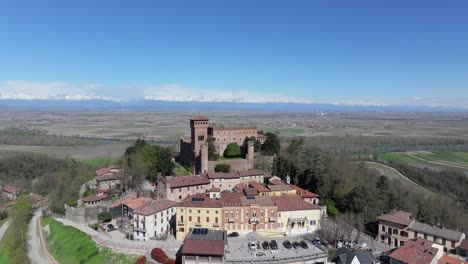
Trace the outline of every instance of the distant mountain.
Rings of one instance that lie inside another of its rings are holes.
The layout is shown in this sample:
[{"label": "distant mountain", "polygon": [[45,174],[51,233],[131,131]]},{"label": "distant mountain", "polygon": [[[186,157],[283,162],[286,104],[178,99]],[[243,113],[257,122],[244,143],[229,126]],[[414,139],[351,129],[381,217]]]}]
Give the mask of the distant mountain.
[{"label": "distant mountain", "polygon": [[467,113],[468,109],[449,107],[405,106],[376,106],[354,105],[319,104],[307,103],[248,103],[226,102],[209,102],[187,101],[166,101],[158,100],[138,99],[127,101],[117,101],[81,96],[60,95],[44,99],[34,99],[25,94],[18,93],[18,94],[0,97],[0,110],[55,110],[64,109],[68,110],[103,109],[157,109],[180,110],[244,110],[267,111],[293,111],[297,112],[304,111],[331,111],[354,112],[358,111],[367,112],[460,112]]}]

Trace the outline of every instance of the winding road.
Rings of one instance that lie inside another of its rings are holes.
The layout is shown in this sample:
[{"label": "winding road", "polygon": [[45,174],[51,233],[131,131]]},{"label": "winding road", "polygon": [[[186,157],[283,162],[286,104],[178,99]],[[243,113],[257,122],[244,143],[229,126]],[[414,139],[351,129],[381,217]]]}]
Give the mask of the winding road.
[{"label": "winding road", "polygon": [[53,264],[57,263],[55,261],[50,259],[50,254],[48,258],[43,252],[47,252],[47,245],[46,247],[45,242],[41,237],[40,222],[40,218],[42,215],[41,207],[35,211],[33,216],[29,224],[27,238],[28,236],[28,256],[33,264],[43,264],[48,263]]},{"label": "winding road", "polygon": [[11,219],[8,219],[7,221],[3,223],[3,224],[0,228],[0,240],[2,240],[2,239],[5,234],[11,223]]}]

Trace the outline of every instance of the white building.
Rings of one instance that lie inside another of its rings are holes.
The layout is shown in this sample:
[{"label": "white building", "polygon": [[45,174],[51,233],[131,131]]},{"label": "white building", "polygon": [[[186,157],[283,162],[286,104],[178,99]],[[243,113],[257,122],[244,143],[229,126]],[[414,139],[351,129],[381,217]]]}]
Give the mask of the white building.
[{"label": "white building", "polygon": [[151,202],[137,208],[133,212],[133,218],[134,240],[142,241],[146,241],[153,237],[159,237],[170,234],[171,231],[174,225],[176,209],[174,208],[178,203],[170,200],[152,200]]}]

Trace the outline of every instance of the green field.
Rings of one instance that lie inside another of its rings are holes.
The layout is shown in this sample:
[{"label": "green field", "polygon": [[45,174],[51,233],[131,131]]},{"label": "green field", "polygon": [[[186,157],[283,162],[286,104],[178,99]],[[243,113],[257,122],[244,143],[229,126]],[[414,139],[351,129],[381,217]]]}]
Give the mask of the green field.
[{"label": "green field", "polygon": [[174,169],[174,173],[179,176],[187,176],[192,174],[189,168],[187,167],[185,167],[179,164],[176,164],[176,168]]},{"label": "green field", "polygon": [[116,253],[106,248],[102,248],[96,245],[89,236],[78,230],[72,227],[66,226],[55,220],[50,218],[42,219],[42,226],[49,225],[50,229],[50,234],[47,235],[46,239],[48,243],[50,252],[59,263],[74,264],[88,263],[103,264],[110,264],[114,263],[127,264],[127,263],[132,264],[138,259],[138,256],[128,255]]},{"label": "green field", "polygon": [[446,168],[455,169],[468,170],[468,153],[466,152],[446,151],[436,150],[434,151],[417,151],[395,152],[380,154],[378,155],[379,159],[384,160],[389,162],[421,164]]},{"label": "green field", "polygon": [[[5,233],[4,237],[3,238],[0,242],[0,263],[13,263],[8,244],[9,243],[8,238],[14,236],[13,231],[10,227]],[[0,221],[0,226],[7,220],[5,219]]]}]

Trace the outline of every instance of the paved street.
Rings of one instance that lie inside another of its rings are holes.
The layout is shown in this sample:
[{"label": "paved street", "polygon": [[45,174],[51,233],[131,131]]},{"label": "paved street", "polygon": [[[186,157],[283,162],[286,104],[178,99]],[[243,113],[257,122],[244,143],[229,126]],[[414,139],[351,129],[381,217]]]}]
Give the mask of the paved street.
[{"label": "paved street", "polygon": [[40,233],[40,223],[39,221],[42,214],[41,210],[37,209],[34,214],[29,224],[27,237],[28,247],[28,255],[30,259],[33,264],[38,263],[36,264],[52,263],[44,254],[44,250],[46,245],[41,245],[41,241],[39,231]]}]

